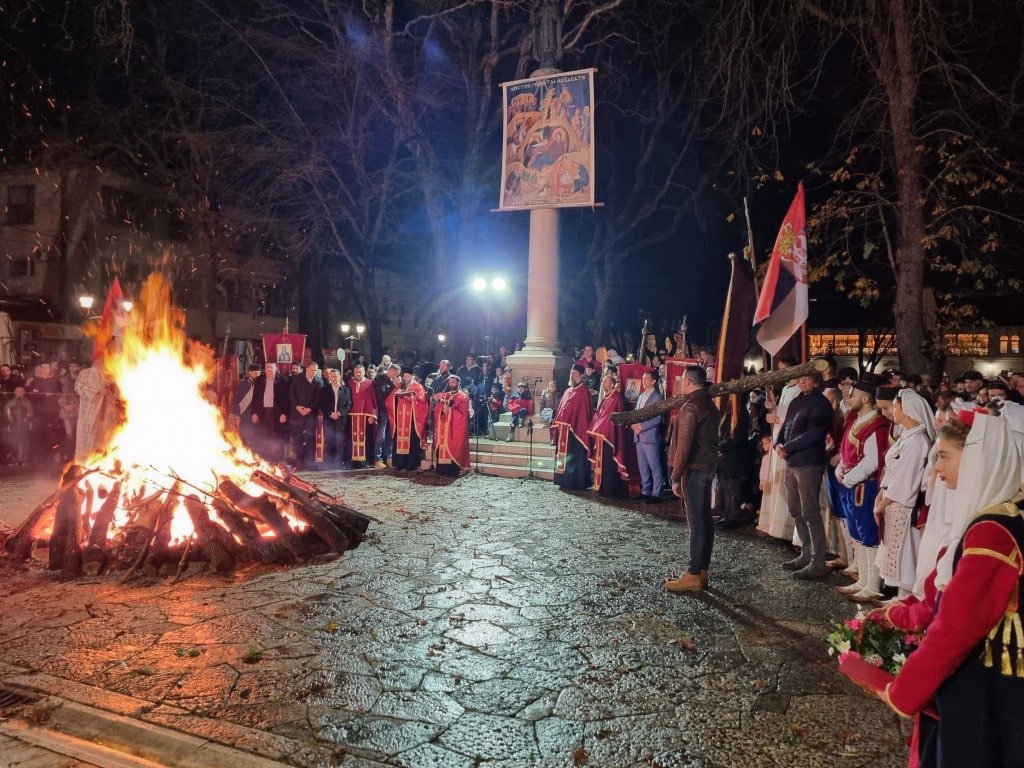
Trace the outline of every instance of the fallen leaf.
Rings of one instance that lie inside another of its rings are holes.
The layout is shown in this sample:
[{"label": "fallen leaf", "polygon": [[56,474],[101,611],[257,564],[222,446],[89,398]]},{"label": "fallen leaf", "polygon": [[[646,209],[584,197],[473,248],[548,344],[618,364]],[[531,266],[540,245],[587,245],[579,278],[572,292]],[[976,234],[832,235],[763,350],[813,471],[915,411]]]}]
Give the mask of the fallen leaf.
[{"label": "fallen leaf", "polygon": [[680,650],[688,652],[696,650],[696,643],[689,635],[682,635],[669,642],[671,643],[669,644],[676,645]]},{"label": "fallen leaf", "polygon": [[589,758],[587,752],[582,746],[573,752],[573,761],[575,765],[587,765]]}]

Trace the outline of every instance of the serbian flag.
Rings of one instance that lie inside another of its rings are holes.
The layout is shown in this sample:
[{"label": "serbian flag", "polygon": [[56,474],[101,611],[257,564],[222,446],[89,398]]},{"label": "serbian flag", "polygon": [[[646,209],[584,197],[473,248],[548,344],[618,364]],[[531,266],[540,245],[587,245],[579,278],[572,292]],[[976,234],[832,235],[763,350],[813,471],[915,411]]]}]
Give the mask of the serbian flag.
[{"label": "serbian flag", "polygon": [[775,243],[754,317],[754,324],[758,326],[757,339],[761,346],[773,356],[777,354],[807,319],[809,311],[807,276],[807,249],[804,189],[800,182],[795,197],[784,219]]}]

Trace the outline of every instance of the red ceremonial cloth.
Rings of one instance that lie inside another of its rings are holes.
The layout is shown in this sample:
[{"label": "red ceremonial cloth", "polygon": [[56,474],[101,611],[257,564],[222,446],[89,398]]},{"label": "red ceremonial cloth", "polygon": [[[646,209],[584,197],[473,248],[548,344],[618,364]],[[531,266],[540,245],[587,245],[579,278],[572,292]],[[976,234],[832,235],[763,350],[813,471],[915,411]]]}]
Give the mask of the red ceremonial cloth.
[{"label": "red ceremonial cloth", "polygon": [[231,412],[239,382],[238,369],[238,355],[231,354],[216,359],[216,370],[215,389],[218,405],[226,421]]},{"label": "red ceremonial cloth", "polygon": [[281,364],[302,363],[304,355],[306,335],[300,334],[280,333],[282,334],[263,334],[263,341],[265,361]]},{"label": "red ceremonial cloth", "polygon": [[366,431],[368,420],[377,418],[377,404],[375,390],[371,381],[365,378],[358,382],[353,378],[348,383],[352,399],[352,407],[349,414],[351,429],[352,453],[352,461],[357,462],[366,461]]},{"label": "red ceremonial cloth", "polygon": [[91,359],[95,362],[103,356],[114,339],[115,333],[115,316],[124,317],[123,302],[123,295],[119,279],[115,277],[105,302],[93,348]]},{"label": "red ceremonial cloth", "polygon": [[449,465],[453,463],[461,469],[468,469],[470,465],[469,434],[469,399],[467,394],[461,391],[455,392],[446,391],[437,395],[437,404],[434,408],[434,441],[435,461],[436,465]]},{"label": "red ceremonial cloth", "polygon": [[859,413],[851,411],[846,417],[843,436],[840,445],[840,454],[845,469],[853,469],[864,457],[864,444],[873,437],[877,442],[879,465],[879,471],[884,465],[885,455],[889,446],[889,430],[891,423],[885,416],[876,413],[875,417],[862,424],[855,431],[854,427],[859,417]]},{"label": "red ceremonial cloth", "polygon": [[556,472],[565,467],[569,440],[576,439],[589,454],[590,450],[588,432],[593,411],[589,390],[582,384],[575,387],[568,387],[562,396],[551,429],[556,445]]},{"label": "red ceremonial cloth", "polygon": [[632,447],[633,441],[629,439],[630,431],[628,427],[614,425],[611,420],[611,414],[626,410],[622,393],[614,389],[611,394],[605,396],[593,418],[589,430],[591,441],[590,461],[595,466],[595,485],[600,486],[600,479],[596,477],[598,469],[611,472],[611,467],[603,467],[603,446],[606,442],[612,447],[618,473],[625,480],[629,480],[627,457],[627,445]]},{"label": "red ceremonial cloth", "polygon": [[[640,380],[645,372],[654,372],[655,368],[638,363],[628,363],[617,366],[619,382],[618,387],[619,392],[623,394],[625,410],[635,410],[635,400],[631,401],[625,396],[627,385],[634,390],[638,398],[641,391]],[[641,492],[641,483],[635,444],[629,437],[624,448],[629,479],[629,495],[633,497],[639,496]]]},{"label": "red ceremonial cloth", "polygon": [[396,418],[395,427],[396,452],[400,455],[409,455],[411,448],[411,437],[414,429],[422,444],[426,441],[426,426],[429,407],[425,391],[422,385],[417,382],[413,381],[407,390],[403,391],[394,390],[394,398]]}]

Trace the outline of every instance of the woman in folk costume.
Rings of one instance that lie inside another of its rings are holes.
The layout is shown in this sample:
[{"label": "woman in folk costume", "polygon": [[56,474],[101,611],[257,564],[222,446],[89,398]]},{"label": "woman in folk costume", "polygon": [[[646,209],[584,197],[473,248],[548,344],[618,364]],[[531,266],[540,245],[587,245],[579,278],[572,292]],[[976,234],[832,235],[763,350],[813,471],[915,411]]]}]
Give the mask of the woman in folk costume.
[{"label": "woman in folk costume", "polygon": [[[881,543],[876,560],[882,579],[890,586],[898,587],[898,598],[910,595],[916,579],[916,558],[919,533],[911,524],[913,514],[920,492],[929,452],[935,437],[934,415],[927,401],[911,389],[902,389],[894,397],[889,411],[892,422],[901,427],[900,436],[888,449],[880,482],[880,490],[874,509],[881,533]],[[884,401],[880,395],[877,400]]]},{"label": "woman in folk costume", "polygon": [[[926,599],[889,606],[884,616],[893,627],[906,631],[927,627],[924,639],[880,697],[903,717],[917,716],[910,757],[911,768],[1019,768],[1024,762],[1024,633],[1021,629],[1021,590],[1024,571],[1024,495],[1020,494],[1021,460],[1003,419],[979,412],[964,412],[940,430],[936,464],[937,475],[950,489],[951,524],[946,548],[926,586]],[[922,714],[933,701],[939,719]]]},{"label": "woman in folk costume", "polygon": [[[912,592],[914,598],[923,599],[925,595],[925,583],[934,570],[940,554],[946,545],[952,522],[952,507],[949,503],[951,493],[945,482],[940,479],[935,468],[938,458],[938,440],[929,452],[928,466],[922,481],[924,500],[928,510],[917,554],[916,577]],[[937,434],[950,420],[955,419],[955,412],[948,408],[938,408],[936,412],[934,423]]]},{"label": "woman in folk costume", "polygon": [[[794,531],[794,522],[789,512],[788,498],[785,487],[785,478],[787,462],[772,450],[769,461],[769,483],[762,499],[757,528],[775,538],[791,541]],[[769,390],[766,408],[770,411],[767,418],[772,427],[773,444],[777,440],[791,402],[799,395],[799,389],[795,381],[789,383],[783,388],[776,405],[772,405],[772,395]],[[796,364],[795,358],[782,356],[779,360],[779,368],[788,368]]]}]

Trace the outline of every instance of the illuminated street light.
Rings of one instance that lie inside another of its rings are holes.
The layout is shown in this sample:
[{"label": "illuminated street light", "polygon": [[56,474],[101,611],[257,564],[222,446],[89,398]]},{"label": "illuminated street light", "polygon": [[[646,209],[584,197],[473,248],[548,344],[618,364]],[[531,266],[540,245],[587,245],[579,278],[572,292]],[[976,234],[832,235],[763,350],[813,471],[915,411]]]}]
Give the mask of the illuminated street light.
[{"label": "illuminated street light", "polygon": [[492,290],[496,292],[502,292],[506,290],[507,286],[507,282],[504,277],[498,276],[492,279],[491,286]]},{"label": "illuminated street light", "polygon": [[133,302],[129,300],[122,301],[122,306],[125,312],[130,312],[133,307]]},{"label": "illuminated street light", "polygon": [[351,328],[350,324],[346,323],[342,323],[340,326],[340,331],[344,334],[348,334]]},{"label": "illuminated street light", "polygon": [[475,277],[472,281],[471,286],[474,291],[479,293],[485,291],[487,288],[487,281],[482,277]]},{"label": "illuminated street light", "polygon": [[444,333],[440,333],[437,335],[437,339],[439,343],[444,344],[446,341],[446,336]]},{"label": "illuminated street light", "polygon": [[357,324],[356,327],[356,333],[361,336],[365,331],[366,330],[366,326],[362,324]]},{"label": "illuminated street light", "polygon": [[79,305],[82,309],[87,311],[92,309],[94,302],[94,297],[90,295],[83,295],[78,298]]}]

